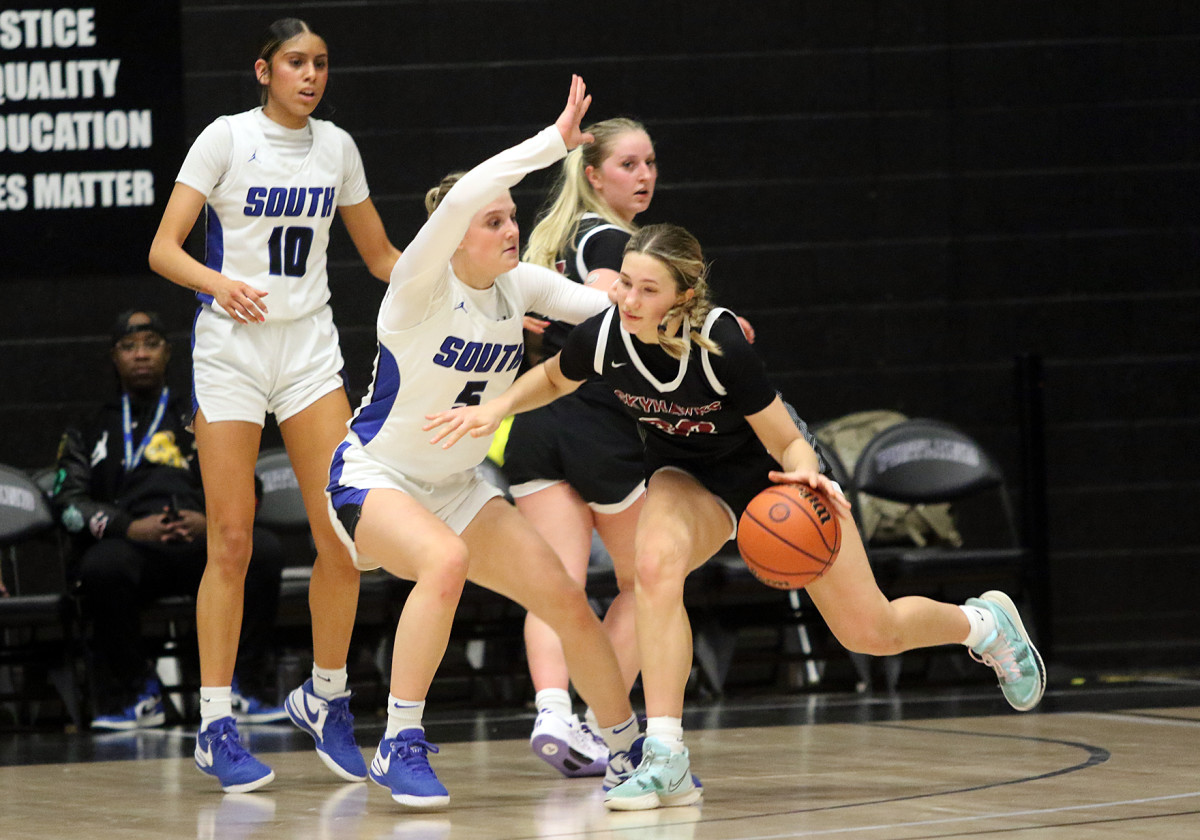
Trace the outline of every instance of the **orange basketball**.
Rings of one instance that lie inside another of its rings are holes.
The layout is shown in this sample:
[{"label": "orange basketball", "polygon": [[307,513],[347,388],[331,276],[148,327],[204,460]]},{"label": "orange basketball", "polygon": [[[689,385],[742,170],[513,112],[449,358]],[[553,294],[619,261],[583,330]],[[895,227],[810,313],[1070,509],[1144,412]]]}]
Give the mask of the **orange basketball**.
[{"label": "orange basketball", "polygon": [[747,566],[760,581],[769,586],[781,589],[800,589],[820,577],[836,559],[841,543],[841,527],[833,506],[823,494],[805,485],[780,484],[767,488],[752,499],[740,518],[737,536],[738,549]]}]

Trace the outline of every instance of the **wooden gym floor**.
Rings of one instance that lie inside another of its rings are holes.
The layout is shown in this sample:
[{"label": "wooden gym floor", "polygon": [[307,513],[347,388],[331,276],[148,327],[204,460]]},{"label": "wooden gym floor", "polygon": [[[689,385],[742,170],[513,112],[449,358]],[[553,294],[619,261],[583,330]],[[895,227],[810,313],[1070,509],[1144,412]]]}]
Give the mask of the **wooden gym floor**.
[{"label": "wooden gym floor", "polygon": [[[277,771],[274,783],[253,794],[224,795],[192,765],[193,728],[178,727],[127,734],[0,733],[0,838],[95,840],[140,838],[370,840],[508,840],[518,838],[609,840],[770,840],[794,838],[1073,840],[1077,838],[1200,838],[1200,678],[1178,674],[1055,680],[1038,712],[1012,713],[994,687],[906,690],[895,696],[801,693],[689,704],[685,725],[695,770],[707,788],[701,806],[614,815],[603,808],[598,779],[564,780],[530,754],[526,741],[533,714],[523,709],[480,713],[432,710],[427,716],[427,733],[442,749],[432,762],[451,793],[451,808],[439,813],[407,813],[373,783],[347,784],[337,781],[311,751],[311,740],[286,725],[244,727],[254,751]],[[371,752],[382,731],[382,720],[363,714],[358,717],[358,742]]]}]

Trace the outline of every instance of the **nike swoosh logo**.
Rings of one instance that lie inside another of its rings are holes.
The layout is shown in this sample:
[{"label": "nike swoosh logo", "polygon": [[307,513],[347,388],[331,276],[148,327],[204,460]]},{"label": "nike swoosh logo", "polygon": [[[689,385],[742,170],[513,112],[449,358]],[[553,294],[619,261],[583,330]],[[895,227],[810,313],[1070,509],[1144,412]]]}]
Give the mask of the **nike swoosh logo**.
[{"label": "nike swoosh logo", "polygon": [[615,369],[625,366],[626,362],[612,362],[611,367]]},{"label": "nike swoosh logo", "polygon": [[211,767],[213,763],[213,757],[211,743],[210,743],[207,748],[202,750],[198,743],[197,745],[195,755],[196,759],[205,765]]},{"label": "nike swoosh logo", "polygon": [[304,715],[308,723],[319,733],[322,731],[325,714],[325,709],[318,705],[315,710],[310,706],[307,693],[303,698],[303,702],[302,706]]},{"label": "nike swoosh logo", "polygon": [[620,734],[628,729],[632,725],[636,724],[636,717],[634,719],[628,722],[624,725],[613,729],[613,734]]},{"label": "nike swoosh logo", "polygon": [[688,774],[686,773],[668,785],[668,792],[674,792],[680,788],[687,779]]},{"label": "nike swoosh logo", "polygon": [[383,776],[387,774],[390,767],[390,752],[388,755],[378,754],[378,752],[373,761],[373,769],[375,769],[377,774]]}]

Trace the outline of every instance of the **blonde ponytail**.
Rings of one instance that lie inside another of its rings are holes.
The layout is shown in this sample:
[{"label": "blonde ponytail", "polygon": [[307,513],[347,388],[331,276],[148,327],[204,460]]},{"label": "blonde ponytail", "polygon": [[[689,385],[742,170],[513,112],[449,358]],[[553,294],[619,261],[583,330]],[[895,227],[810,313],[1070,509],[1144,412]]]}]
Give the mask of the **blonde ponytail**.
[{"label": "blonde ponytail", "polygon": [[630,132],[647,133],[638,121],[626,118],[615,118],[596,123],[584,129],[595,136],[594,142],[573,149],[562,162],[544,207],[529,237],[523,257],[524,261],[553,268],[559,257],[565,254],[578,235],[580,220],[585,213],[594,213],[612,225],[631,232],[637,228],[622,220],[596,193],[585,175],[588,167],[599,168],[611,155],[616,139]]}]

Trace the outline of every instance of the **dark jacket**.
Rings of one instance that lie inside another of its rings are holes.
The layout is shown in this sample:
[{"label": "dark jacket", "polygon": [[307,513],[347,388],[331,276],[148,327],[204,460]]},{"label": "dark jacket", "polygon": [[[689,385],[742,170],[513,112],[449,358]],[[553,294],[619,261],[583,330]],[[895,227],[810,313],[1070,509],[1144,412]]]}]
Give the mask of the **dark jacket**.
[{"label": "dark jacket", "polygon": [[[173,392],[157,430],[146,446],[139,464],[126,474],[121,395],[102,406],[83,427],[67,429],[60,442],[54,500],[58,518],[67,531],[85,539],[124,538],[132,521],[172,505],[179,510],[205,510],[193,435],[187,429],[192,413],[189,399]],[[157,397],[144,402],[131,398],[132,444],[134,451],[142,443],[143,431],[151,423],[157,407]]]}]

